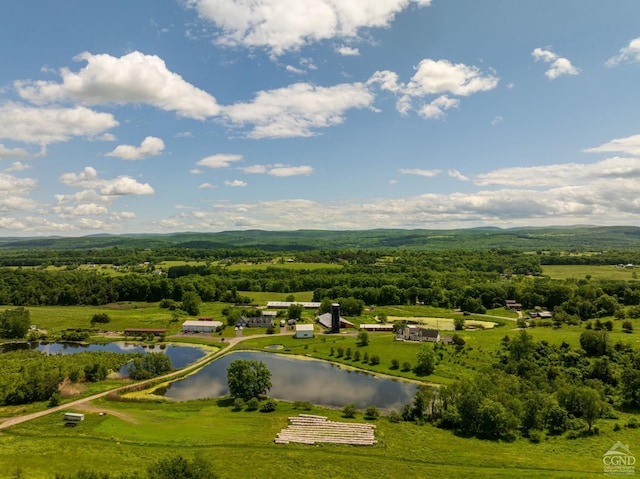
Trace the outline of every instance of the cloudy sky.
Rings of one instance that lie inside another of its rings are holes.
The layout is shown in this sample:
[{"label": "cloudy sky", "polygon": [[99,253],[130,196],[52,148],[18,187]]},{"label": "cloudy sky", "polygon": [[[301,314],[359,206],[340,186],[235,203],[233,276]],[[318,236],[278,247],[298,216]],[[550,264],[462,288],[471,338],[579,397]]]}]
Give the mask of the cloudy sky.
[{"label": "cloudy sky", "polygon": [[270,0],[126,0],[94,1],[6,0],[0,16],[0,236],[17,236],[188,231],[324,229],[501,227],[588,224],[640,224],[640,2],[634,0]]}]

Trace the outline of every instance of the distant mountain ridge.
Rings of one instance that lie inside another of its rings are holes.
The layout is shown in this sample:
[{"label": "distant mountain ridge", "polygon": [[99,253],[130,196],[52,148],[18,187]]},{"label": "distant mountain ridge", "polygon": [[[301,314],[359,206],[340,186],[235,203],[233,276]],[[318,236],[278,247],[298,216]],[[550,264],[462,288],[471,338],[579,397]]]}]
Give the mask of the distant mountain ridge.
[{"label": "distant mountain ridge", "polygon": [[528,251],[545,249],[586,251],[636,248],[640,247],[640,227],[630,226],[573,226],[569,227],[523,227],[504,229],[489,227],[441,230],[419,229],[382,229],[360,230],[305,230],[283,231],[251,230],[216,232],[218,233],[188,232],[161,234],[132,234],[114,235],[104,234],[76,237],[0,238],[0,248],[12,248],[66,250],[79,250],[109,248],[157,248],[168,247],[202,249],[238,248],[253,248],[268,251],[297,251],[327,249],[392,249],[403,248],[420,250],[473,249],[511,249]]}]

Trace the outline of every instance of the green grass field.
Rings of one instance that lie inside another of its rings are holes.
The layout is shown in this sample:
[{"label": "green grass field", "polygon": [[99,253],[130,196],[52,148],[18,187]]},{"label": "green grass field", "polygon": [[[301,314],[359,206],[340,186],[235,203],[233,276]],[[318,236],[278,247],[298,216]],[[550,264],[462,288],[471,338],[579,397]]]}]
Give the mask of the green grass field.
[{"label": "green grass field", "polygon": [[341,419],[339,411],[314,408],[310,411],[295,411],[290,403],[280,402],[276,411],[268,414],[255,411],[233,412],[225,400],[207,400],[187,402],[146,402],[124,403],[101,400],[93,404],[90,410],[84,410],[87,419],[74,428],[66,428],[59,413],[9,428],[0,435],[0,477],[10,479],[20,465],[24,479],[52,479],[55,473],[69,473],[88,468],[112,472],[142,470],[159,458],[179,454],[189,457],[199,453],[210,461],[221,478],[299,479],[318,478],[421,478],[436,477],[459,478],[582,478],[603,476],[602,457],[617,440],[632,446],[640,441],[640,429],[613,431],[614,423],[625,424],[629,417],[599,421],[600,434],[571,440],[564,437],[548,437],[536,445],[522,438],[512,443],[463,438],[429,425],[421,426],[409,423],[392,424],[383,418],[375,422],[378,444],[372,447],[332,445],[276,445],[273,438],[287,423],[287,417],[303,412],[328,416],[332,420],[363,422],[362,414],[351,420]]},{"label": "green grass field", "polygon": [[623,280],[628,281],[636,278],[638,273],[635,269],[628,269],[610,265],[604,265],[600,266],[594,265],[546,265],[542,267],[543,271],[543,275],[547,275],[553,279],[583,279],[588,276],[594,279],[604,279]]}]

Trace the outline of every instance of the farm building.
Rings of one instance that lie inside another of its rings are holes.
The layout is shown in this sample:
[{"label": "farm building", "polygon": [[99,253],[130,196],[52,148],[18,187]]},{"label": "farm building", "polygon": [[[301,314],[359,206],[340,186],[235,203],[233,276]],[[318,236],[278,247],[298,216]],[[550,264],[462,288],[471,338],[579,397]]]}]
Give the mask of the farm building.
[{"label": "farm building", "polygon": [[270,316],[248,317],[243,316],[236,321],[236,327],[266,327],[270,327],[274,326],[273,318]]},{"label": "farm building", "polygon": [[[330,311],[319,316],[317,319],[320,324],[326,328],[331,329],[332,327],[332,314]],[[354,324],[345,319],[340,316],[340,328],[353,328]]]},{"label": "farm building", "polygon": [[428,329],[420,327],[416,325],[408,325],[398,330],[396,337],[397,339],[414,341],[425,342],[436,342],[436,343],[440,341],[440,335],[438,330],[432,329]]},{"label": "farm building", "polygon": [[209,321],[188,320],[183,323],[182,328],[182,333],[214,333],[219,328],[223,326],[223,323],[219,321]]},{"label": "farm building", "polygon": [[285,309],[294,304],[300,304],[306,309],[318,309],[320,306],[320,302],[301,302],[273,301],[269,301],[266,306],[267,308],[276,309]]},{"label": "farm building", "polygon": [[64,421],[67,422],[79,422],[84,420],[84,414],[78,413],[65,413],[64,416]]},{"label": "farm building", "polygon": [[513,311],[521,311],[522,309],[522,304],[517,302],[514,300],[505,300],[505,305],[506,309]]},{"label": "farm building", "polygon": [[393,332],[393,325],[391,324],[361,324],[360,326],[360,330],[362,330],[370,332]]},{"label": "farm building", "polygon": [[294,337],[297,338],[310,338],[314,337],[314,328],[313,324],[297,324],[296,327],[296,331]]}]

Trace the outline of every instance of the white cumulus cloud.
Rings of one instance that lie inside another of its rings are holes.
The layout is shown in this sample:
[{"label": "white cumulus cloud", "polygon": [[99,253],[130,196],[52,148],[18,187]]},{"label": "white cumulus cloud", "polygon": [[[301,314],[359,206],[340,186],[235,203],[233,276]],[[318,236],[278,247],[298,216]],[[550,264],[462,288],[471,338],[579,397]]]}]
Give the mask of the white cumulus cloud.
[{"label": "white cumulus cloud", "polygon": [[232,124],[242,127],[249,126],[250,130],[247,135],[251,139],[274,138],[307,137],[314,136],[318,128],[325,128],[343,123],[347,110],[370,107],[375,97],[362,83],[342,84],[330,87],[320,87],[305,83],[296,83],[284,88],[258,92],[251,103],[238,103],[224,108],[224,114]]},{"label": "white cumulus cloud", "polygon": [[10,148],[6,147],[2,144],[0,144],[0,158],[25,158],[29,156],[26,150],[19,148]]},{"label": "white cumulus cloud", "polygon": [[[142,195],[154,194],[154,189],[147,183],[141,183],[134,179],[128,176],[122,176],[112,179],[100,179],[96,168],[89,166],[83,169],[80,173],[65,173],[59,177],[59,181],[68,186],[78,187],[87,189],[81,195],[73,198],[76,201],[81,201],[89,197],[92,201],[96,201],[97,196],[94,190],[99,190],[99,194],[103,196]],[[65,201],[71,198],[67,195],[57,195],[58,201]]]},{"label": "white cumulus cloud", "polygon": [[11,166],[4,171],[11,172],[15,172],[27,170],[32,168],[32,166],[28,164],[23,163],[19,161],[14,161]]},{"label": "white cumulus cloud", "polygon": [[345,45],[338,47],[336,50],[340,55],[345,56],[359,56],[360,54],[359,49],[357,48],[346,46]]},{"label": "white cumulus cloud", "polygon": [[145,55],[137,50],[118,58],[107,54],[92,54],[86,51],[75,57],[75,61],[86,61],[86,66],[76,73],[66,68],[61,69],[62,83],[46,81],[16,81],[14,85],[20,95],[27,100],[37,103],[46,103],[69,99],[91,105],[97,105],[113,103],[122,104],[148,104],[167,111],[174,111],[180,116],[198,119],[203,119],[219,114],[220,108],[214,97],[184,80],[181,76],[170,71],[163,60],[155,55]]},{"label": "white cumulus cloud", "polygon": [[549,68],[545,73],[548,78],[552,80],[565,75],[579,75],[579,69],[573,66],[567,58],[560,57],[550,50],[546,50],[541,48],[536,48],[532,51],[532,55],[536,61],[541,61],[551,64]]},{"label": "white cumulus cloud", "polygon": [[[446,110],[459,107],[460,100],[449,96],[469,96],[477,93],[495,89],[500,79],[493,73],[482,73],[479,68],[459,63],[455,64],[447,60],[423,59],[418,65],[414,74],[407,84],[400,82],[398,74],[389,70],[377,71],[366,81],[369,86],[377,85],[380,89],[392,92],[397,95],[396,108],[403,116],[415,109],[421,117],[428,119],[440,119],[444,117]],[[435,96],[432,100],[426,102],[424,97]]]},{"label": "white cumulus cloud", "polygon": [[640,62],[640,37],[630,40],[630,43],[625,47],[621,48],[619,54],[607,60],[606,65],[610,67],[614,67],[621,63],[631,63]]},{"label": "white cumulus cloud", "polygon": [[452,99],[445,95],[444,95],[437,98],[428,104],[423,105],[418,112],[419,115],[427,119],[442,119],[445,115],[445,111],[454,108],[458,108],[460,103],[459,99]]},{"label": "white cumulus cloud", "polygon": [[126,160],[138,160],[153,156],[159,155],[164,149],[165,145],[162,139],[156,137],[148,136],[143,141],[139,147],[129,145],[119,145],[111,152],[106,154],[106,156],[117,157]]},{"label": "white cumulus cloud", "polygon": [[426,177],[433,177],[439,175],[441,172],[441,170],[435,169],[430,170],[428,169],[399,169],[400,173],[408,175],[414,175]]},{"label": "white cumulus cloud", "polygon": [[46,145],[51,143],[64,142],[74,137],[91,137],[97,135],[117,126],[118,123],[111,114],[96,112],[85,107],[63,108],[39,108],[29,107],[19,103],[12,102],[0,105],[0,137],[26,143]]},{"label": "white cumulus cloud", "polygon": [[247,183],[245,181],[239,180],[235,180],[231,181],[227,180],[224,184],[227,186],[232,187],[243,187],[247,186]]},{"label": "white cumulus cloud", "polygon": [[605,152],[623,153],[640,157],[640,135],[635,135],[627,137],[612,140],[600,146],[586,149],[585,151],[594,153]]},{"label": "white cumulus cloud", "polygon": [[357,38],[359,31],[364,28],[388,27],[396,15],[412,5],[429,6],[432,0],[253,0],[187,0],[186,4],[196,10],[201,18],[214,23],[219,28],[217,42],[222,45],[265,48],[275,55],[280,55],[287,51],[297,50],[306,45],[329,39]]},{"label": "white cumulus cloud", "polygon": [[232,163],[243,160],[243,155],[231,154],[216,154],[204,158],[198,161],[196,165],[205,167],[210,168],[225,168],[231,166]]},{"label": "white cumulus cloud", "polygon": [[147,183],[141,183],[131,177],[125,176],[121,176],[107,182],[100,190],[101,195],[114,195],[118,196],[127,195],[147,195],[155,193],[154,189]]}]

